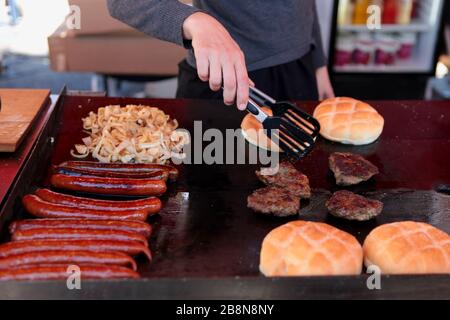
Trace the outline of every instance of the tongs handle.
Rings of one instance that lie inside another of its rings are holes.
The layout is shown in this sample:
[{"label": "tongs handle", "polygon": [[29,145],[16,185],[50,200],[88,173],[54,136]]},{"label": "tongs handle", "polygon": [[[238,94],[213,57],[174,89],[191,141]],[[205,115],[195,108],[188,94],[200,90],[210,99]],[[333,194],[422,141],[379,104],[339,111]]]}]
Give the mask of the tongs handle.
[{"label": "tongs handle", "polygon": [[260,105],[265,106],[270,106],[276,103],[276,100],[266,94],[258,89],[254,87],[250,87],[249,90],[249,95],[252,100]]},{"label": "tongs handle", "polygon": [[[262,123],[270,116],[267,114],[262,110],[260,105],[250,97],[247,105],[246,110],[250,113],[261,123]],[[250,87],[250,95],[252,91],[252,89],[256,90],[261,93],[263,93],[258,90]],[[221,90],[224,90],[223,86]],[[271,97],[266,96],[269,98]]]},{"label": "tongs handle", "polygon": [[251,99],[253,98],[249,98],[249,99],[246,110],[254,116],[260,123],[264,123],[265,120],[269,117],[261,108],[256,102]]}]

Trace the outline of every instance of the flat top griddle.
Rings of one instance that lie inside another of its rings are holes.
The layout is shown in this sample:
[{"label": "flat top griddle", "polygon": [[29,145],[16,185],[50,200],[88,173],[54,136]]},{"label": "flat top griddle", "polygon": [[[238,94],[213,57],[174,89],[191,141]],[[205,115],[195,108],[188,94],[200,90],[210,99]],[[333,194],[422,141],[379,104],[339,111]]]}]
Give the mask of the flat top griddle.
[{"label": "flat top griddle", "polygon": [[[261,241],[269,231],[291,220],[300,219],[325,222],[349,232],[362,242],[368,233],[378,225],[396,221],[411,220],[428,222],[446,231],[450,231],[450,198],[448,194],[450,183],[450,102],[386,101],[371,104],[385,117],[386,125],[382,138],[372,145],[360,147],[343,146],[320,139],[312,154],[295,165],[308,176],[314,192],[312,200],[302,203],[301,215],[287,220],[260,216],[246,207],[246,198],[254,190],[262,186],[253,173],[260,165],[181,165],[180,181],[170,186],[168,194],[163,198],[165,205],[160,215],[150,219],[155,228],[150,244],[154,254],[153,263],[140,262],[139,270],[144,279],[133,281],[87,281],[88,293],[71,294],[61,283],[28,283],[0,283],[0,288],[16,288],[19,296],[57,297],[61,294],[65,298],[88,297],[115,298],[245,298],[265,299],[270,298],[383,298],[409,297],[414,298],[450,297],[450,276],[426,276],[384,277],[385,288],[379,292],[369,291],[366,286],[367,275],[344,277],[266,279],[258,271]],[[48,146],[48,157],[32,158],[28,170],[34,173],[35,181],[10,196],[10,206],[3,211],[4,224],[24,214],[18,203],[19,195],[48,184],[48,172],[38,173],[39,165],[55,164],[71,159],[70,150],[83,138],[81,118],[99,107],[114,104],[142,104],[158,107],[177,119],[182,127],[192,132],[194,121],[202,120],[203,129],[216,128],[222,131],[239,127],[243,114],[218,102],[187,100],[157,100],[117,98],[75,97],[66,96],[48,133],[56,138],[56,144]],[[346,151],[362,154],[379,167],[382,173],[366,183],[348,189],[382,200],[386,204],[383,214],[376,219],[365,223],[340,220],[328,215],[323,204],[332,192],[338,189],[328,168],[328,155],[336,151]],[[316,103],[301,103],[301,107],[312,113]]]}]

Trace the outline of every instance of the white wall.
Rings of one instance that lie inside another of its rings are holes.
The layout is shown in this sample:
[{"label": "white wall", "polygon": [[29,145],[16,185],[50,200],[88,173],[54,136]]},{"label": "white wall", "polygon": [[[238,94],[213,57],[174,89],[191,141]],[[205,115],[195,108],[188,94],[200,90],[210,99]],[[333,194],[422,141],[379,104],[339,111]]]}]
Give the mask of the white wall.
[{"label": "white wall", "polygon": [[68,0],[15,0],[23,16],[18,25],[12,27],[6,26],[0,29],[0,39],[2,39],[1,49],[24,54],[39,55],[46,55],[48,52],[47,37],[55,31],[58,26],[62,23],[69,12]]}]

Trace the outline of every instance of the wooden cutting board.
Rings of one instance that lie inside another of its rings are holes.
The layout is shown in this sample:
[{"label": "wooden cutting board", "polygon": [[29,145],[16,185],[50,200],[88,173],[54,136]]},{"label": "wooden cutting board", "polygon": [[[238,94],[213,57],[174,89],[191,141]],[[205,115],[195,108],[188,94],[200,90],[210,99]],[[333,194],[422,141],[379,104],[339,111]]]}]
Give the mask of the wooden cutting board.
[{"label": "wooden cutting board", "polygon": [[50,91],[42,89],[0,89],[1,108],[0,113],[0,152],[15,152],[25,136],[42,107],[45,106],[49,99]]}]

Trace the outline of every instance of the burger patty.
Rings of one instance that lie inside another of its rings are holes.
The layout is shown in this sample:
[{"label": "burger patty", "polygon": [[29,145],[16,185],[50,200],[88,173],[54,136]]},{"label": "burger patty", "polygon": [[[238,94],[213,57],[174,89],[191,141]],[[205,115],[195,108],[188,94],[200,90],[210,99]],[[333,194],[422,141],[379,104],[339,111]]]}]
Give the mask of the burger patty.
[{"label": "burger patty", "polygon": [[[279,164],[279,168],[277,172],[272,175],[268,174],[264,174],[263,169],[256,172],[257,177],[264,183],[269,186],[273,186],[277,187],[286,188],[293,195],[300,198],[309,199],[311,196],[311,191],[308,177],[297,170],[290,162],[284,161]],[[270,170],[269,168],[264,170]]]},{"label": "burger patty", "polygon": [[383,203],[377,200],[371,200],[359,195],[343,190],[345,191],[339,191],[334,193],[330,199],[326,202],[326,206],[329,211],[332,215],[337,217],[342,218],[349,220],[366,221],[371,219],[377,216],[382,212],[383,208]]},{"label": "burger patty", "polygon": [[300,209],[300,199],[291,194],[284,188],[274,187],[270,186],[257,190],[247,198],[247,206],[257,212],[267,215],[271,215],[279,217],[285,217],[295,215],[297,215]]},{"label": "burger patty", "polygon": [[379,173],[378,168],[370,162],[361,156],[356,154],[348,153],[333,153],[329,158],[329,167],[333,172],[336,179],[336,183],[343,186],[354,185],[364,181],[368,180],[375,175]]}]

